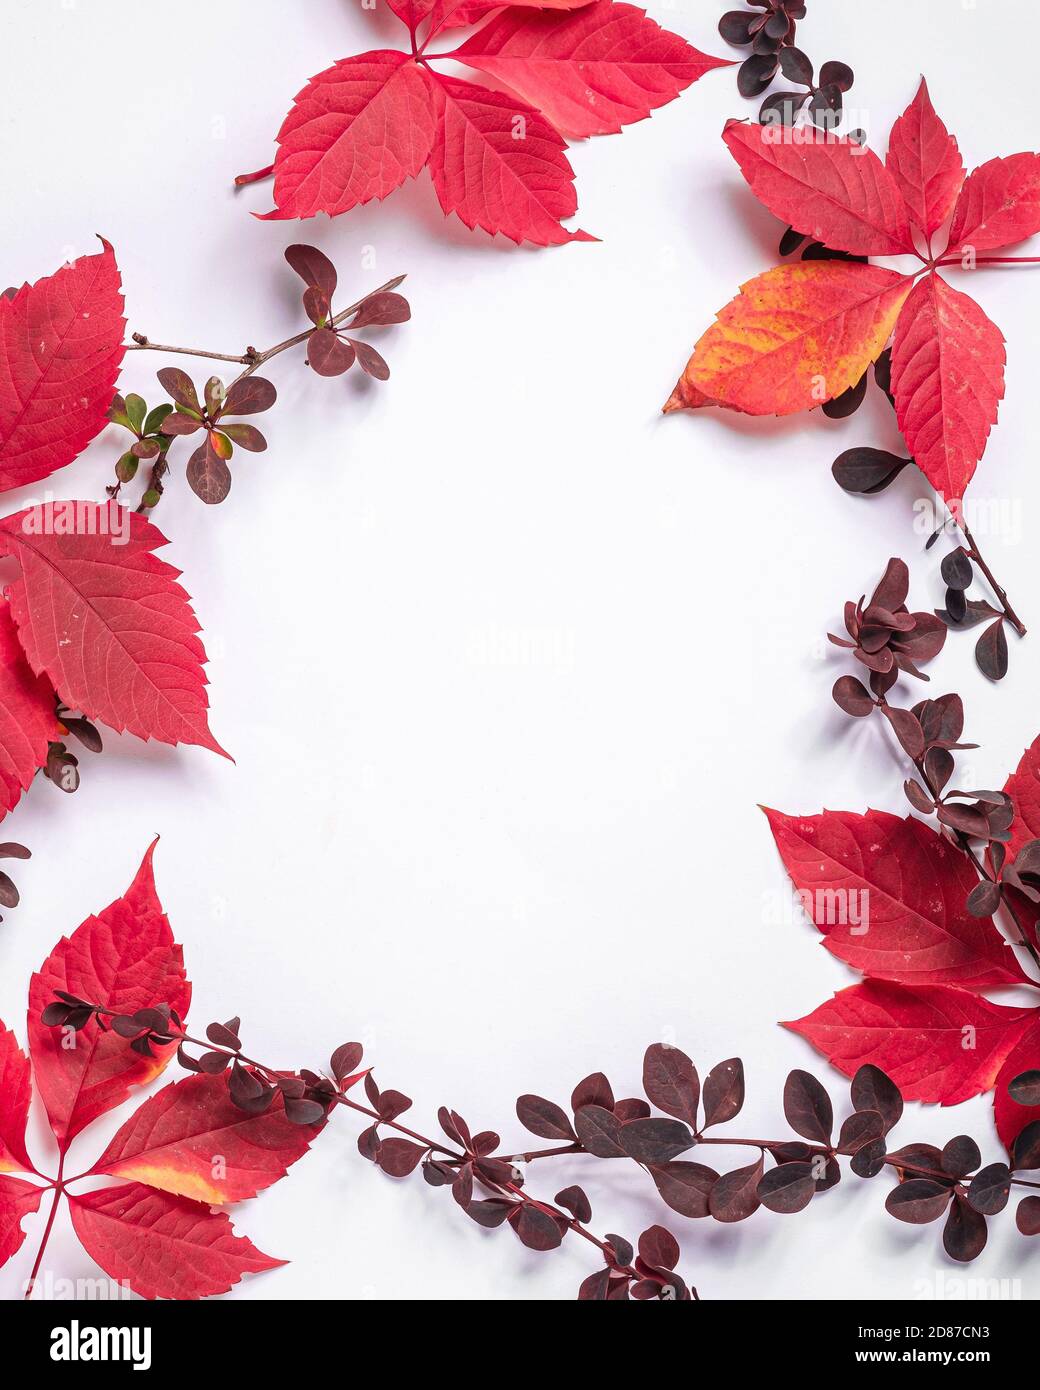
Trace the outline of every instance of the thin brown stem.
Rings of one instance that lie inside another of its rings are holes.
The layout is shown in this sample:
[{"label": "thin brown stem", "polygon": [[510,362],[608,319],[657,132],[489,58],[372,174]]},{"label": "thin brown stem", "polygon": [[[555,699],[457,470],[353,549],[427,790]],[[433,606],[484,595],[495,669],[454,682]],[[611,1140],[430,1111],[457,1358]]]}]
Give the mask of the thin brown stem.
[{"label": "thin brown stem", "polygon": [[[1040,955],[1030,941],[1028,932],[1020,920],[1014,907],[1006,895],[1002,895],[1002,901],[1019,935],[1019,940],[1010,944],[1024,947],[1037,970],[1038,978],[1028,982],[1040,989]],[[954,830],[956,846],[967,856],[982,881],[997,882],[996,878],[988,869],[972,848],[968,838],[963,831]],[[923,759],[913,757],[911,761],[928,791],[935,801],[939,801],[940,791],[936,788],[928,774]],[[891,707],[883,694],[874,698],[879,711]]]},{"label": "thin brown stem", "polygon": [[[451,1165],[462,1165],[472,1161],[472,1155],[444,1145],[394,1120],[383,1118],[377,1110],[352,1099],[339,1091],[325,1097],[330,1102],[364,1115],[375,1122],[419,1144],[432,1153],[443,1155]],[[601,1250],[611,1267],[627,1273],[636,1273],[615,1263],[609,1245],[596,1236],[574,1217],[567,1217],[553,1206],[537,1201],[515,1183],[496,1184],[478,1173],[476,1179],[486,1191],[511,1196],[519,1204],[527,1204],[553,1216],[563,1218],[570,1229]],[[272,1082],[284,1074],[250,1057],[239,1049],[216,1045],[210,1041],[195,1037],[184,1030],[172,1031],[163,1035],[179,1045],[186,1044],[217,1052],[259,1071]],[[551,1153],[572,1152],[585,1152],[579,1143],[558,1149],[542,1151],[531,1156],[544,1157]],[[117,1011],[102,1006],[90,1005],[96,1017],[113,1017]],[[34,1278],[48,1238],[55,1213],[53,1209],[33,1274]],[[55,1207],[62,1188],[62,1170],[59,1166]],[[499,1161],[510,1162],[507,1157]],[[77,1176],[90,1176],[89,1172]]]},{"label": "thin brown stem", "polygon": [[51,1208],[32,1270],[26,1285],[25,1300],[29,1300],[32,1295],[42,1262],[53,1228],[61,1198],[64,1190],[63,1179],[65,1156],[65,1149],[60,1151],[58,1171],[54,1184],[54,1193]]},{"label": "thin brown stem", "polygon": [[[244,371],[235,378],[235,382],[240,381],[250,376],[274,357],[309,340],[315,329],[311,326],[305,330],[262,352],[255,352],[240,359],[247,364]],[[390,291],[398,287],[406,277],[402,275],[393,278],[375,290],[369,292],[349,306],[335,315],[331,322],[332,327],[339,327],[355,314],[365,301],[374,295]]]},{"label": "thin brown stem", "polygon": [[963,519],[955,515],[954,519],[969,546],[969,558],[978,565],[1002,607],[1005,616],[1020,637],[1025,637],[1027,629],[1009,602],[1006,591],[997,581],[981,552],[978,543]]},{"label": "thin brown stem", "polygon": [[163,344],[153,343],[145,335],[134,333],[132,343],[127,345],[126,351],[154,351],[166,354],[176,354],[241,364],[246,364],[252,359],[247,355],[236,355],[207,350],[179,347]]},{"label": "thin brown stem", "polygon": [[[263,365],[283,352],[307,342],[315,330],[313,325],[263,351],[259,351],[250,345],[243,354],[230,354],[207,350],[154,343],[144,334],[136,333],[132,335],[132,341],[127,347],[127,351],[153,351],[237,364],[244,368],[234,380],[234,384],[252,375]],[[163,480],[170,469],[165,448],[152,465],[149,483],[144,495],[157,494],[151,506],[145,505],[143,498],[136,509],[138,514],[150,513],[161,498],[164,490]],[[347,321],[373,295],[387,292],[397,288],[406,277],[400,274],[357,300],[333,317],[330,326],[337,328]],[[242,176],[246,182],[264,175]],[[115,499],[119,491],[118,486],[108,494]]]},{"label": "thin brown stem", "polygon": [[[149,351],[190,356],[203,359],[223,361],[245,366],[248,370],[242,373],[240,378],[251,374],[268,361],[281,353],[306,341],[315,330],[311,327],[263,351],[249,348],[242,354],[229,354],[208,350],[173,346],[155,343],[142,334],[133,334],[131,344],[127,345],[127,351]],[[336,315],[332,322],[333,326],[339,327],[360,308],[363,303],[373,295],[390,291],[398,287],[406,277],[400,274],[374,290],[370,291]]]}]

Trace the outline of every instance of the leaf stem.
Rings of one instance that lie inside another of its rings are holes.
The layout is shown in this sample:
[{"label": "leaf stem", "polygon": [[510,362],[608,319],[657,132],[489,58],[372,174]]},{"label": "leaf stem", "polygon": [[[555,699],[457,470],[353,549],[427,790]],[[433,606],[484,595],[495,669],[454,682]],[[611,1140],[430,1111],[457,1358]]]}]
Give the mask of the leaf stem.
[{"label": "leaf stem", "polygon": [[1009,601],[1006,591],[997,581],[992,571],[983,556],[976,540],[964,520],[959,515],[952,513],[955,523],[962,533],[969,546],[969,558],[977,563],[1003,609],[1005,616],[1020,637],[1024,637],[1028,631]]},{"label": "leaf stem", "polygon": [[29,1300],[32,1295],[42,1262],[53,1228],[57,1212],[64,1189],[63,1177],[65,1158],[65,1150],[61,1149],[57,1174],[54,1184],[54,1194],[48,1218],[32,1270],[26,1285],[24,1299]]}]

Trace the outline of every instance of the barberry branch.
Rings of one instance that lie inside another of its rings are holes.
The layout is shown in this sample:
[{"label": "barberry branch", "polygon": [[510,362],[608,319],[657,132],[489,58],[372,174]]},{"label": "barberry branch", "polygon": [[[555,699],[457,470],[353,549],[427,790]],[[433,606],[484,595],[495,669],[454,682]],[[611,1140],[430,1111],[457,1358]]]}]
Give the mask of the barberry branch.
[{"label": "barberry branch", "polygon": [[[517,1165],[563,1157],[630,1160],[653,1181],[665,1204],[682,1216],[742,1221],[762,1205],[778,1212],[796,1212],[841,1179],[840,1157],[849,1157],[853,1173],[868,1179],[889,1168],[899,1180],[885,1202],[891,1215],[914,1223],[948,1215],[943,1244],[956,1259],[972,1259],[985,1245],[986,1217],[1004,1208],[1013,1187],[1040,1188],[1019,1173],[1040,1167],[1040,1122],[1027,1126],[1016,1141],[1012,1162],[981,1166],[980,1148],[967,1136],[958,1136],[941,1149],[918,1143],[890,1153],[886,1138],[904,1111],[900,1091],[884,1073],[868,1064],[852,1080],[852,1110],[835,1137],[831,1100],[818,1080],[804,1071],[791,1072],[784,1089],[783,1110],[796,1139],[759,1139],[705,1131],[734,1120],[744,1101],[743,1066],[736,1057],[712,1069],[702,1086],[692,1061],[676,1048],[655,1043],[643,1058],[643,1086],[651,1105],[639,1099],[615,1101],[608,1080],[599,1072],[579,1083],[572,1096],[573,1126],[564,1109],[536,1095],[519,1097],[516,1116],[532,1133],[567,1140],[549,1147],[496,1155],[500,1136],[488,1130],[474,1135],[458,1113],[442,1108],[438,1117],[450,1144],[405,1126],[398,1118],[412,1103],[398,1091],[380,1091],[369,1068],[360,1072],[361,1045],[345,1044],[332,1055],[329,1074],[280,1071],[245,1054],[239,1037],[240,1019],[208,1025],[205,1038],[194,1036],[164,1004],[127,1016],[63,993],[43,1013],[44,1022],[81,1029],[91,1023],[120,1037],[142,1056],[176,1044],[181,1064],[193,1071],[226,1076],[231,1104],[250,1114],[264,1113],[280,1090],[286,1119],[315,1126],[337,1105],[363,1115],[372,1123],[358,1138],[358,1150],[392,1177],[403,1178],[420,1164],[430,1186],[450,1186],[456,1203],[483,1227],[509,1223],[524,1244],[538,1250],[554,1249],[569,1231],[598,1248],[605,1265],[583,1282],[579,1298],[691,1299],[698,1297],[675,1272],[680,1246],[666,1227],[652,1226],[640,1236],[638,1256],[623,1236],[598,1237],[590,1228],[592,1206],[582,1187],[567,1187],[551,1203],[530,1195]],[[721,1175],[703,1164],[674,1161],[678,1155],[710,1147],[756,1149],[759,1157],[752,1166]],[[368,1104],[346,1094],[363,1079]],[[475,1201],[475,1186],[490,1196]],[[667,1114],[654,1118],[652,1104]]]},{"label": "barberry branch", "polygon": [[[262,351],[249,347],[240,355],[228,354],[207,350],[172,346],[153,342],[143,334],[133,333],[131,344],[127,345],[127,351],[151,351],[167,354],[179,354],[202,359],[217,360],[245,366],[249,369],[243,376],[250,374],[276,356],[307,341],[314,331],[313,326]],[[338,327],[345,323],[373,295],[392,291],[402,284],[407,275],[398,275],[356,301],[334,317],[333,324]]]}]

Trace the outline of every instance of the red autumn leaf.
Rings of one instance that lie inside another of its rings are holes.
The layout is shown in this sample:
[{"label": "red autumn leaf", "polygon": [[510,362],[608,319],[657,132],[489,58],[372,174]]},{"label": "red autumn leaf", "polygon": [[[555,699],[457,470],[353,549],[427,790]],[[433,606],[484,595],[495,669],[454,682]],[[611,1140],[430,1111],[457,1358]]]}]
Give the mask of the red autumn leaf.
[{"label": "red autumn leaf", "polygon": [[859,381],[867,367],[880,355],[891,333],[912,281],[896,272],[868,265],[821,261],[782,265],[747,282],[698,342],[676,390],[693,390],[720,404],[753,414],[792,414],[836,397]]},{"label": "red autumn leaf", "polygon": [[5,1264],[18,1250],[26,1236],[20,1225],[25,1217],[38,1210],[46,1189],[13,1177],[0,1175],[0,1265]]},{"label": "red autumn leaf", "polygon": [[564,14],[513,6],[500,12],[456,51],[458,59],[499,81],[539,110],[561,134],[576,138],[620,132],[624,125],[644,119],[710,70],[729,63],[694,49],[678,36],[661,28],[639,8],[612,0],[597,0]]},{"label": "red autumn leaf", "polygon": [[0,599],[0,817],[13,808],[47,759],[49,742],[57,736],[54,691],[46,677],[33,675],[17,635],[9,604]]},{"label": "red autumn leaf", "polygon": [[[34,1171],[25,1148],[25,1138],[31,1094],[31,1074],[29,1060],[21,1050],[13,1034],[0,1023],[0,1173],[19,1171]],[[4,1243],[0,1233],[0,1249]]]},{"label": "red autumn leaf", "polygon": [[[867,332],[818,334],[819,297],[804,280],[758,277],[703,336],[663,410],[697,409],[713,404],[757,414],[784,414],[818,405],[860,382],[871,357],[861,350],[883,325],[894,331],[891,378],[899,423],[915,461],[946,501],[957,506],[985,448],[1003,391],[1003,337],[973,300],[948,286],[938,275],[936,265],[976,266],[968,252],[998,247],[1040,231],[1040,154],[1020,154],[988,162],[964,180],[958,145],[934,111],[923,81],[913,101],[893,127],[886,164],[850,140],[806,128],[728,122],[723,136],[758,199],[797,230],[854,255],[916,253],[910,224],[922,233],[930,253],[921,280],[910,294],[912,276],[906,279],[897,323],[882,311]],[[862,284],[862,264],[839,259],[825,262],[832,268],[826,298],[841,301]],[[946,255],[933,256],[932,236],[953,207]],[[761,302],[743,302],[753,286]]]},{"label": "red autumn leaf", "polygon": [[203,665],[206,658],[187,593],[176,582],[179,572],[151,553],[168,542],[145,518],[110,503],[47,503],[0,519],[0,552],[16,558],[22,573],[6,592],[29,664],[37,674],[45,672],[65,703],[116,729],[167,743],[195,743],[227,756],[209,731]]},{"label": "red autumn leaf", "polygon": [[906,1099],[953,1105],[991,1088],[1006,1059],[1037,1015],[1035,1010],[996,1005],[974,993],[944,985],[908,987],[884,981],[870,980],[843,990],[806,1017],[783,1024],[804,1037],[846,1075],[852,1076],[861,1065],[869,1063],[882,1069],[896,1084]]},{"label": "red autumn leaf", "polygon": [[286,1263],[263,1255],[246,1237],[237,1236],[226,1213],[210,1211],[207,1206],[133,1183],[69,1196],[73,1228],[88,1253],[113,1280],[126,1283],[145,1299],[194,1299],[227,1292],[244,1274],[262,1272]]},{"label": "red autumn leaf", "polygon": [[992,159],[972,172],[965,181],[954,209],[949,238],[949,253],[958,253],[970,246],[976,251],[1004,248],[1040,232],[1040,154],[1020,153],[1009,157]]},{"label": "red autumn leaf", "polygon": [[960,500],[982,454],[1004,393],[1004,336],[972,298],[950,287],[936,272],[921,279],[908,297],[896,325],[890,376],[898,422],[912,456],[934,488],[948,501]]},{"label": "red autumn leaf", "polygon": [[185,977],[181,947],[174,944],[172,932],[156,895],[152,865],[154,842],[128,891],[97,916],[90,917],[68,938],[63,938],[30,982],[28,1032],[35,1079],[61,1150],[92,1120],[126,1100],[132,1087],[145,1084],[161,1073],[175,1050],[175,1045],[153,1047],[154,1057],[143,1057],[112,1031],[102,1031],[93,1019],[75,1037],[75,1047],[65,1045],[65,1033],[42,1024],[41,1015],[59,990],[127,1015],[164,1002],[183,1019],[187,1012],[192,990]]},{"label": "red autumn leaf", "polygon": [[[391,6],[406,25],[410,23],[405,12],[409,5],[418,13],[417,24],[428,15],[430,19],[430,36],[445,31],[476,24],[492,11],[501,8],[501,0],[392,0]],[[568,11],[582,8],[590,4],[590,0],[512,0],[510,9],[530,9],[550,11]]]},{"label": "red autumn leaf", "polygon": [[513,98],[464,81],[441,78],[434,89],[439,122],[429,165],[436,192],[444,213],[455,213],[469,228],[479,227],[492,234],[499,232],[514,241],[546,245],[593,239],[584,231],[567,231],[559,222],[575,213],[577,206],[573,171],[566,157],[564,141],[536,110],[520,105]]},{"label": "red autumn leaf", "polygon": [[[457,213],[465,225],[541,246],[594,238],[559,225],[578,207],[562,134],[609,133],[665,104],[710,69],[730,62],[707,56],[658,26],[638,8],[612,0],[522,0],[495,16],[458,51],[434,53],[426,46],[436,32],[478,22],[500,6],[484,0],[393,0],[389,7],[411,32],[411,53],[383,49],[338,62],[304,86],[279,132],[276,158],[272,167],[237,179],[240,185],[275,176],[273,218],[309,217],[320,211],[335,215],[374,198],[382,198],[429,163],[443,211]],[[461,60],[508,84],[518,98],[442,75],[431,66],[439,60]]]},{"label": "red autumn leaf", "polygon": [[1013,799],[1015,814],[1010,830],[1010,839],[1007,844],[1008,859],[1013,859],[1026,842],[1040,837],[1040,736],[1023,753],[1014,773],[1009,777],[1003,789]]},{"label": "red autumn leaf", "polygon": [[264,215],[269,219],[308,218],[320,212],[336,215],[376,198],[382,198],[422,170],[429,156],[434,134],[433,112],[429,88],[418,65],[404,53],[383,49],[343,60],[313,78],[299,94],[277,137],[279,148],[275,164],[275,210]]},{"label": "red autumn leaf", "polygon": [[964,165],[956,142],[932,106],[924,78],[912,103],[895,123],[890,134],[886,164],[896,183],[912,220],[926,238],[930,238],[946,219],[952,210],[965,177]]},{"label": "red autumn leaf", "polygon": [[829,811],[817,816],[791,817],[765,810],[781,857],[808,913],[823,935],[823,945],[865,975],[909,985],[951,984],[973,988],[1009,986],[1030,981],[991,919],[974,918],[965,908],[966,896],[979,881],[967,858],[921,821],[869,810],[866,815]]},{"label": "red autumn leaf", "polygon": [[873,151],[846,138],[820,132],[813,126],[793,128],[784,126],[753,124],[730,120],[722,135],[756,197],[772,212],[795,229],[836,249],[860,255],[897,255],[914,251],[906,209],[896,181]]},{"label": "red autumn leaf", "polygon": [[303,1156],[323,1125],[297,1125],[286,1119],[280,1093],[266,1112],[256,1115],[240,1110],[230,1099],[227,1078],[222,1075],[197,1074],[170,1084],[143,1103],[115,1135],[91,1172],[135,1180],[171,1193],[217,1206],[252,1197],[285,1175],[288,1167]]},{"label": "red autumn leaf", "polygon": [[11,299],[0,295],[0,491],[39,481],[70,462],[104,429],[125,347],[122,284],[111,246],[102,240],[103,251],[62,267],[56,274],[21,288]]},{"label": "red autumn leaf", "polygon": [[1008,1084],[1026,1071],[1040,1070],[1040,1013],[1036,1019],[1007,1057],[994,1085],[994,1117],[999,1137],[1010,1153],[1015,1139],[1027,1125],[1040,1119],[1040,1106],[1028,1106],[1017,1103],[1008,1093]]}]

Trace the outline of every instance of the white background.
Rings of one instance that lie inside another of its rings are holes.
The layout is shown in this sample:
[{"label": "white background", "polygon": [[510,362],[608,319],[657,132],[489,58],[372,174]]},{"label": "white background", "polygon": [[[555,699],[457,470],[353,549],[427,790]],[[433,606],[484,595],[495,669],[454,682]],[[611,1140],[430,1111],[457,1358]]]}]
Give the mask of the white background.
[{"label": "white background", "polygon": [[[441,1102],[522,1146],[512,1099],[528,1089],[565,1101],[575,1081],[597,1068],[632,1095],[649,1041],[676,1041],[702,1068],[740,1052],[750,1093],[735,1132],[784,1134],[779,1095],[790,1067],[813,1065],[843,1106],[843,1080],[775,1020],[801,1016],[855,977],[789,915],[781,870],[757,802],[794,812],[873,806],[901,812],[904,768],[879,726],[850,724],[829,702],[842,663],[821,638],[896,552],[912,561],[915,606],[939,602],[938,552],[923,557],[912,504],[931,493],[916,475],[872,502],[844,497],[828,474],[835,453],[855,443],[895,444],[890,412],[877,394],[854,420],[745,421],[711,412],[662,419],[658,412],[696,338],[740,283],[772,263],[779,226],[752,198],[718,136],[726,116],[748,114],[731,69],[714,72],[650,120],[572,149],[583,225],[603,242],[544,252],[497,242],[441,217],[428,177],[333,223],[262,223],[271,185],[232,194],[233,175],[265,164],[294,92],[334,59],[406,38],[396,20],[347,0],[155,0],[5,0],[0,134],[3,284],[36,279],[109,237],[124,275],[130,327],[163,341],[236,351],[277,341],[299,327],[298,285],[280,255],[301,233],[335,258],[349,298],[406,271],[414,321],[383,336],[391,382],[320,381],[288,354],[270,367],[282,399],[266,423],[270,453],[239,457],[229,503],[209,511],[174,477],[156,518],[200,616],[211,657],[212,728],[238,762],[111,737],[72,798],[40,781],[2,829],[35,851],[17,873],[24,904],[0,926],[0,1015],[23,1036],[26,981],[57,939],[124,890],[155,831],[158,884],[195,983],[194,1021],[241,1013],[250,1050],[280,1065],[322,1065],[334,1044],[360,1036],[381,1081],[415,1097],[414,1124],[432,1134]],[[484,1233],[418,1177],[395,1184],[357,1157],[353,1119],[342,1116],[286,1180],[235,1216],[240,1229],[290,1265],[236,1288],[243,1298],[568,1298],[596,1261],[577,1239],[551,1257],[525,1251],[508,1231]],[[880,148],[923,71],[970,165],[1037,144],[1034,85],[1021,64],[1036,18],[1028,0],[812,1],[800,40],[812,57],[852,63],[857,118]],[[682,1268],[706,1298],[955,1297],[963,1277],[1017,1279],[1023,1296],[1037,1294],[1035,1256],[1006,1213],[970,1271],[944,1260],[937,1230],[902,1227],[884,1215],[885,1176],[870,1185],[851,1178],[796,1219],[762,1213],[737,1228],[668,1219],[683,1241]],[[1040,269],[982,273],[971,287],[1009,339],[1008,395],[973,492],[1012,506],[1015,526],[987,539],[992,562],[1028,621],[1040,628],[1034,540],[1040,491],[1034,434]],[[934,665],[934,690],[961,689],[980,749],[962,783],[999,785],[1039,726],[1040,640],[1013,641],[1010,680],[989,687],[961,636]],[[666,1213],[635,1169],[589,1162],[531,1171],[536,1194],[585,1180],[599,1229],[635,1234]],[[907,1140],[971,1131],[998,1158],[987,1098],[950,1113],[914,1107],[899,1131]],[[53,482],[58,496],[99,498],[121,446],[111,430]],[[700,47],[723,54],[712,0],[686,0],[651,12]],[[97,1274],[62,1219],[45,1263],[55,1277]],[[121,380],[156,401],[159,358],[135,354]],[[86,1168],[123,1115],[117,1111],[78,1140],[70,1162]],[[14,1297],[40,1235],[42,1213],[0,1285]],[[33,1153],[50,1152],[37,1115]]]}]

